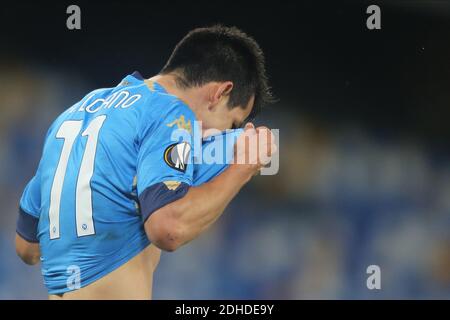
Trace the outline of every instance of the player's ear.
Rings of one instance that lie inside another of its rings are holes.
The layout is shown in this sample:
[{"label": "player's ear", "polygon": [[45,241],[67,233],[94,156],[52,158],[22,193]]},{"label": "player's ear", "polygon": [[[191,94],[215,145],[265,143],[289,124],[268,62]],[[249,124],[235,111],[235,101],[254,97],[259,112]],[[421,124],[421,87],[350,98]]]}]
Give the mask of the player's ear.
[{"label": "player's ear", "polygon": [[225,81],[225,82],[218,83],[213,85],[212,88],[210,96],[210,111],[224,99],[227,99],[233,88],[233,82],[229,81]]}]

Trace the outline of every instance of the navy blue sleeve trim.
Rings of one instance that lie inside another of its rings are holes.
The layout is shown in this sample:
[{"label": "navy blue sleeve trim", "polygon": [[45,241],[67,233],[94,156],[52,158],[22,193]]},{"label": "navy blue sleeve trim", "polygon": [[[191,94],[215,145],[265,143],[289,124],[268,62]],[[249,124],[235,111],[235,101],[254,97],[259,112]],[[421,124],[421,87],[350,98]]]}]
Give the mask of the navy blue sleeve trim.
[{"label": "navy blue sleeve trim", "polygon": [[141,72],[135,71],[132,73],[132,76],[139,80],[144,80],[143,76],[139,73]]},{"label": "navy blue sleeve trim", "polygon": [[189,185],[185,183],[181,183],[176,189],[172,190],[167,187],[165,183],[161,182],[153,185],[147,188],[143,191],[139,197],[140,206],[143,220],[145,222],[153,212],[170,203],[182,198],[186,194],[189,189]]},{"label": "navy blue sleeve trim", "polygon": [[19,215],[17,220],[16,231],[21,237],[29,242],[38,243],[39,241],[37,238],[37,232],[39,219],[27,213],[21,208],[19,206]]}]

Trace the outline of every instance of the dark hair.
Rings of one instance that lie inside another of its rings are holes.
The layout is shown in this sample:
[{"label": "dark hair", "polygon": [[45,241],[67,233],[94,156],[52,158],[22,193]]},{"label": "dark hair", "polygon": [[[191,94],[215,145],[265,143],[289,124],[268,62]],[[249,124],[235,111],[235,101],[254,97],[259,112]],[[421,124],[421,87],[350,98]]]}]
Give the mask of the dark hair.
[{"label": "dark hair", "polygon": [[160,73],[165,74],[172,72],[178,73],[177,84],[184,87],[200,86],[212,81],[232,81],[234,86],[230,94],[229,104],[231,108],[238,106],[245,107],[250,100],[251,96],[255,96],[254,105],[249,118],[253,118],[260,110],[263,105],[274,101],[269,87],[265,69],[265,59],[262,51],[254,39],[235,27],[226,27],[219,25],[210,27],[198,28],[191,31],[177,44],[168,61]]}]

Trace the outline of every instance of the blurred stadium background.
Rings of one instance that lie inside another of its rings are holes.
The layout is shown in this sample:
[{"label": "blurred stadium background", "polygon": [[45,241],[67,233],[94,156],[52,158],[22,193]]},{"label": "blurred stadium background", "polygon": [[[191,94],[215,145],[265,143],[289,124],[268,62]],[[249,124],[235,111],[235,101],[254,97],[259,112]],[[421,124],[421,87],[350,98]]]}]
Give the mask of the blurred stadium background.
[{"label": "blurred stadium background", "polygon": [[[275,176],[256,177],[241,193],[214,227],[198,239],[176,252],[163,254],[154,282],[154,299],[198,298],[273,299],[309,299],[450,298],[450,41],[450,3],[445,1],[375,1],[382,9],[382,30],[370,31],[365,28],[367,2],[277,2],[263,7],[257,3],[176,2],[166,5],[152,1],[126,2],[75,3],[81,7],[82,31],[70,31],[65,28],[67,1],[39,5],[17,1],[2,7],[0,14],[1,37],[0,70],[0,299],[46,299],[39,267],[27,267],[16,257],[13,243],[18,200],[26,183],[34,173],[39,159],[46,129],[57,115],[93,88],[113,86],[125,75],[137,70],[148,77],[158,72],[178,40],[191,28],[218,23],[237,26],[255,37],[266,53],[269,74],[279,102],[265,110],[256,123],[280,129],[280,173]],[[366,267],[372,264],[380,265],[382,275],[382,290],[368,290],[366,286]]]}]

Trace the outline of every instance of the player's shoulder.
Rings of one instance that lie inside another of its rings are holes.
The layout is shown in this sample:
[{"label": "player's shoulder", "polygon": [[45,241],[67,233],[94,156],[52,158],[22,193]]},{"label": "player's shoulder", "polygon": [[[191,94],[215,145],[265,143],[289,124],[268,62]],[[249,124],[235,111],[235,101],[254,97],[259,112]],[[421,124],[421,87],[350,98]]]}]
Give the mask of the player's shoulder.
[{"label": "player's shoulder", "polygon": [[195,114],[189,106],[175,95],[170,94],[158,83],[149,79],[143,80],[145,84],[146,89],[149,93],[145,98],[145,103],[141,106],[144,113],[142,118],[145,123],[144,127],[154,127],[162,126],[168,130],[175,129],[184,129],[192,134],[197,119],[196,119]]},{"label": "player's shoulder", "polygon": [[182,116],[187,119],[195,120],[195,115],[191,108],[184,102],[176,96],[168,93],[160,84],[154,81],[150,80],[144,80],[147,90],[151,93],[148,97],[148,106],[153,115],[161,119],[169,118],[172,116]]}]

